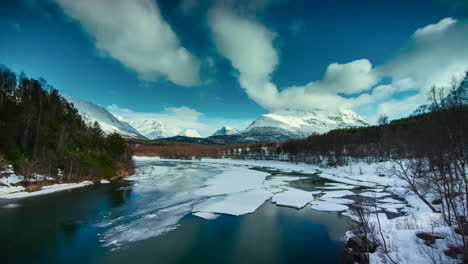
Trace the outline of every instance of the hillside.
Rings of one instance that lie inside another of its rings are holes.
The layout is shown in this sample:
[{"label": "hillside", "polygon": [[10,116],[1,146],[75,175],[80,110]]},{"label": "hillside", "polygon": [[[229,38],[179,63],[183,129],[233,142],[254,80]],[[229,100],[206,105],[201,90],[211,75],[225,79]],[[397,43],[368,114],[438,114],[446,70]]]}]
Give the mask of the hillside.
[{"label": "hillside", "polygon": [[96,123],[91,125],[81,117],[78,111],[54,89],[44,82],[13,73],[7,67],[0,65],[0,165],[4,167],[5,163],[14,164],[15,171],[29,179],[40,174],[48,176],[58,182],[73,182],[85,179],[99,179],[132,174],[133,166],[131,159],[132,154],[123,138],[115,133],[106,135]]},{"label": "hillside", "polygon": [[145,138],[144,136],[129,124],[127,122],[119,120],[113,115],[105,109],[99,106],[89,102],[87,102],[72,96],[64,94],[62,94],[62,97],[73,105],[78,111],[81,116],[87,123],[92,125],[94,122],[98,122],[100,126],[104,133],[108,135],[113,133],[117,133],[125,138]]}]

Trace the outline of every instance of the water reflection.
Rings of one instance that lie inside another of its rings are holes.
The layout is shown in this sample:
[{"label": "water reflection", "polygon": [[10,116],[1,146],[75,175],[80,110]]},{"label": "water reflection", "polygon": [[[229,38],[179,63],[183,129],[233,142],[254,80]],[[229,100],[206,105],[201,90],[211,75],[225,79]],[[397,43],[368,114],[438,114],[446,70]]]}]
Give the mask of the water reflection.
[{"label": "water reflection", "polygon": [[[182,220],[179,228],[163,236],[150,239],[129,245],[126,249],[110,252],[101,258],[97,259],[95,263],[190,263],[269,263],[273,264],[286,263],[336,263],[343,244],[338,238],[342,238],[346,229],[346,222],[328,221],[337,217],[332,213],[317,213],[307,208],[300,210],[276,206],[270,203],[266,203],[253,214],[238,217],[230,216],[222,216],[214,220],[205,220],[189,215]],[[315,221],[317,216],[322,218],[320,222]],[[336,229],[329,233],[330,228]],[[333,239],[334,235],[338,240]]]}]

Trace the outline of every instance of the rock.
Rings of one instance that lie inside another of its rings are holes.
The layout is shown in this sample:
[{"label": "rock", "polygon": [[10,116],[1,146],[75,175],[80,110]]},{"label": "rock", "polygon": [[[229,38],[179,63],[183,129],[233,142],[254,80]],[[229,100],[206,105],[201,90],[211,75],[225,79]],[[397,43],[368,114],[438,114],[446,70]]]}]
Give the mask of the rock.
[{"label": "rock", "polygon": [[460,257],[464,255],[463,248],[461,247],[449,247],[448,249],[444,251],[444,253],[445,255],[455,259],[459,259]]},{"label": "rock", "polygon": [[461,226],[461,228],[456,228],[455,231],[457,233],[461,235],[462,235],[462,230],[464,235],[468,235],[468,223],[462,223]]},{"label": "rock", "polygon": [[445,238],[440,236],[429,234],[430,233],[419,232],[421,233],[417,233],[416,236],[421,239],[425,241],[424,242],[427,246],[431,246],[435,243],[436,239],[443,239]]},{"label": "rock", "polygon": [[355,251],[362,252],[366,252],[367,250],[368,249],[370,253],[372,253],[376,251],[377,245],[373,243],[370,243],[369,246],[367,245],[365,240],[355,236],[347,240],[346,247],[349,248],[353,249]]},{"label": "rock", "polygon": [[467,219],[466,216],[459,216],[458,219],[460,222],[460,223],[465,224],[463,223],[467,223]]},{"label": "rock", "polygon": [[463,193],[459,192],[453,192],[447,195],[449,196],[446,197],[454,198],[461,195]]},{"label": "rock", "polygon": [[353,249],[346,247],[345,247],[342,252],[342,253],[338,262],[340,264],[353,264],[357,263],[364,264],[368,264],[369,260],[366,253],[354,251]]}]

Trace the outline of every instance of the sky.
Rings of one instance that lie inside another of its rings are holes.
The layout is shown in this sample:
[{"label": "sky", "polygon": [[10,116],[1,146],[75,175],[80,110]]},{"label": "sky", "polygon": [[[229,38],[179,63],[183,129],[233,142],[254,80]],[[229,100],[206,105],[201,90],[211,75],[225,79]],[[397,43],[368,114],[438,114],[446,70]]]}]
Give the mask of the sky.
[{"label": "sky", "polygon": [[90,0],[0,0],[0,63],[18,72],[23,71],[32,77],[43,77],[59,91],[99,105],[126,119],[154,118],[179,128],[196,128],[204,137],[222,126],[234,126],[243,129],[259,115],[287,108],[306,111],[314,108],[352,109],[373,123],[380,114],[386,114],[392,119],[408,115],[425,101],[427,91],[433,85],[448,87],[454,78],[459,80],[468,68],[468,0],[379,0],[287,1],[281,0]]}]

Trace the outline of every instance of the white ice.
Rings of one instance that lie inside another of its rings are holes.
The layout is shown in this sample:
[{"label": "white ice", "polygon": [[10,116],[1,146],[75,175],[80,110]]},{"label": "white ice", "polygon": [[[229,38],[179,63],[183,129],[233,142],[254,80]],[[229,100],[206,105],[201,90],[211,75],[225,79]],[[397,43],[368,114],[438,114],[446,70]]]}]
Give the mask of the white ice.
[{"label": "white ice", "polygon": [[21,198],[33,197],[34,196],[48,194],[56,192],[68,190],[81,187],[82,187],[93,184],[89,181],[85,181],[80,183],[64,184],[55,184],[53,185],[43,186],[41,190],[33,192],[18,192],[1,195],[0,198],[10,199]]},{"label": "white ice", "polygon": [[311,202],[311,207],[316,210],[323,211],[344,211],[349,209],[349,207],[345,205],[340,204],[329,201],[328,201],[315,200]]},{"label": "white ice", "polygon": [[226,194],[230,194],[254,189],[263,188],[263,183],[265,179],[269,174],[261,171],[251,170],[247,168],[241,167],[233,167],[227,170],[226,170],[212,178],[207,180],[205,183],[207,186],[195,192],[200,195],[211,196]]},{"label": "white ice", "polygon": [[245,191],[227,195],[225,196],[218,196],[212,197],[205,201],[195,205],[192,212],[207,212],[212,213],[234,215],[236,216],[254,212],[258,208],[267,200],[271,198],[273,194],[265,189],[255,189],[253,190]]},{"label": "white ice", "polygon": [[309,192],[296,189],[292,188],[287,188],[286,190],[273,196],[272,201],[278,205],[283,206],[291,207],[299,209],[302,208],[313,199],[312,193],[318,193],[316,192]]},{"label": "white ice", "polygon": [[359,193],[360,196],[374,198],[379,198],[384,197],[391,196],[391,194],[383,192],[377,192],[365,191],[367,192],[363,192]]},{"label": "white ice", "polygon": [[338,191],[333,191],[327,192],[321,197],[322,199],[333,198],[340,198],[346,196],[351,196],[356,194],[348,190],[340,190]]},{"label": "white ice", "polygon": [[192,214],[201,218],[207,219],[208,220],[212,220],[216,219],[221,215],[212,213],[206,212],[196,212],[192,213]]}]

